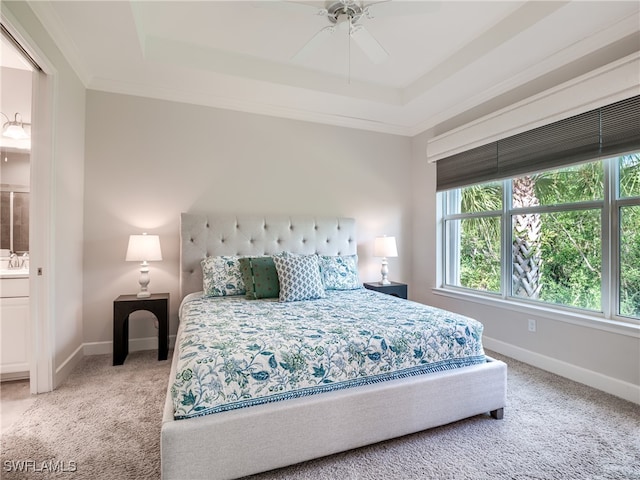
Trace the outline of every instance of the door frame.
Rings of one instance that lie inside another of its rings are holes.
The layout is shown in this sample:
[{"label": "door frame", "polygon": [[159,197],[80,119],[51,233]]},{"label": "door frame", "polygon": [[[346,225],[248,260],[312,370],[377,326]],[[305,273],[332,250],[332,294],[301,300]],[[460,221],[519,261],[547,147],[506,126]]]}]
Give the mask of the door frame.
[{"label": "door frame", "polygon": [[52,314],[54,305],[53,290],[53,266],[52,262],[54,247],[52,242],[53,226],[53,198],[54,99],[56,72],[54,67],[23,27],[6,8],[0,12],[1,22],[20,45],[42,70],[35,70],[33,76],[32,101],[31,156],[29,240],[30,271],[29,275],[31,348],[30,355],[30,390],[32,394],[47,392],[53,390],[55,370],[54,357],[55,348],[54,321]]}]

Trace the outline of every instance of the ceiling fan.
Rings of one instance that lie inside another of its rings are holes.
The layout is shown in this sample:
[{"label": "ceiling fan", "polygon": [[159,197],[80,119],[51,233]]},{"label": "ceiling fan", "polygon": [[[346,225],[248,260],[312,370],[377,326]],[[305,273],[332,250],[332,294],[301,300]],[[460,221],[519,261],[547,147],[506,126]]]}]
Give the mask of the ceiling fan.
[{"label": "ceiling fan", "polygon": [[367,20],[388,16],[409,15],[429,13],[439,9],[439,2],[431,1],[415,1],[405,2],[386,0],[369,3],[353,0],[338,0],[327,3],[326,8],[320,8],[307,4],[290,1],[284,1],[280,4],[302,12],[313,12],[314,15],[325,16],[330,24],[319,31],[291,58],[295,61],[299,61],[305,58],[335,33],[338,28],[347,30],[350,37],[370,60],[376,64],[382,63],[389,57],[389,53],[382,46],[363,25]]}]

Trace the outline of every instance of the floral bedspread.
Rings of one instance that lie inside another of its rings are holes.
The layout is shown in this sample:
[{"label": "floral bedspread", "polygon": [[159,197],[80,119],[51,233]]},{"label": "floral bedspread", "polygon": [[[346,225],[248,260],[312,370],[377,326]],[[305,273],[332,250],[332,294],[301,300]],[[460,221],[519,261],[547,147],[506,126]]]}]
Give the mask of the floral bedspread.
[{"label": "floral bedspread", "polygon": [[344,388],[485,362],[481,339],[484,325],[472,319],[436,308],[363,289],[348,291],[327,291],[327,297],[319,300],[282,303],[275,299],[249,300],[242,296],[186,299],[181,308],[181,324],[178,340],[179,355],[176,376],[171,390],[175,419],[182,419]]}]

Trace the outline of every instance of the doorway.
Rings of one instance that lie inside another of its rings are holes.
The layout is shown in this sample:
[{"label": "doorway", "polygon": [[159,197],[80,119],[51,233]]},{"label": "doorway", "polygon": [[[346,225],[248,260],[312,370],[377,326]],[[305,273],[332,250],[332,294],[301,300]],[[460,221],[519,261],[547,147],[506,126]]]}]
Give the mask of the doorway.
[{"label": "doorway", "polygon": [[[29,182],[21,179],[18,183],[28,185],[28,196],[28,204],[22,199],[18,208],[22,209],[19,228],[13,225],[13,239],[9,231],[8,244],[9,258],[12,268],[25,269],[28,273],[27,335],[28,368],[25,377],[29,377],[29,389],[32,394],[51,391],[53,387],[53,353],[50,323],[50,290],[47,279],[39,275],[43,268],[48,268],[50,264],[49,242],[50,226],[47,221],[49,209],[51,187],[52,121],[53,78],[49,72],[53,71],[46,59],[34,54],[34,50],[25,39],[27,34],[6,10],[0,13],[1,46],[2,89],[0,93],[1,110],[6,116],[2,116],[1,146],[0,163],[20,162],[19,154],[28,157]],[[5,73],[20,75],[19,87],[11,87],[12,82],[5,82]],[[26,134],[11,138],[17,135],[3,135],[9,126],[22,128]],[[45,73],[35,59],[47,69]],[[30,75],[31,81],[26,81],[24,75]],[[21,145],[9,141],[22,141]],[[14,196],[13,209],[17,205]]]},{"label": "doorway", "polygon": [[1,381],[25,379],[30,378],[31,362],[31,334],[29,280],[29,241],[31,174],[31,130],[33,79],[35,67],[14,44],[12,40],[3,27],[1,40],[0,73],[2,80],[0,87],[0,116],[1,120],[0,143],[0,360],[0,377]]}]

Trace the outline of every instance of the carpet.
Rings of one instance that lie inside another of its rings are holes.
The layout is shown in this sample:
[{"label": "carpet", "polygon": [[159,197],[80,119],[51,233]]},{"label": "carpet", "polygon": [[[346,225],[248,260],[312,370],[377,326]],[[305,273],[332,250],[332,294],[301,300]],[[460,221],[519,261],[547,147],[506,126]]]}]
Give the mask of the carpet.
[{"label": "carpet", "polygon": [[[295,479],[352,479],[356,480],[391,479],[483,480],[488,479],[537,480],[574,479],[578,480],[601,479],[640,480],[640,406],[494,353],[487,353],[508,363],[508,400],[503,421],[482,415],[411,435],[250,477],[254,480]],[[110,355],[87,356],[58,390],[39,395],[31,407],[3,436],[0,451],[0,476],[4,479],[160,479],[160,423],[170,365],[169,361],[158,362],[155,351],[130,353],[124,365],[113,368]],[[36,466],[24,472],[15,471],[20,460],[31,460]]]}]

